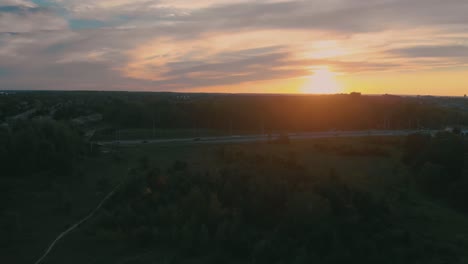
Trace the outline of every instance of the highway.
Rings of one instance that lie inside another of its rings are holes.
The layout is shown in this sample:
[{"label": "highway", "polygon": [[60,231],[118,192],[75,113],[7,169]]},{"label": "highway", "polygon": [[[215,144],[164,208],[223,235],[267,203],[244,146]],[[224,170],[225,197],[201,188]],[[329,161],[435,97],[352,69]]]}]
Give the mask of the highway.
[{"label": "highway", "polygon": [[[130,140],[108,141],[100,141],[94,142],[103,145],[125,145],[127,146],[145,144],[163,144],[174,143],[197,144],[221,144],[238,143],[261,142],[267,142],[270,140],[274,140],[279,138],[281,134],[272,134],[271,136],[265,135],[253,135],[231,136],[209,137],[184,138],[166,139],[144,139]],[[290,140],[297,140],[321,138],[348,137],[382,136],[403,136],[422,131],[420,130],[368,130],[364,131],[330,131],[320,132],[298,133],[289,133],[288,136]],[[425,130],[425,134],[433,132]]]}]

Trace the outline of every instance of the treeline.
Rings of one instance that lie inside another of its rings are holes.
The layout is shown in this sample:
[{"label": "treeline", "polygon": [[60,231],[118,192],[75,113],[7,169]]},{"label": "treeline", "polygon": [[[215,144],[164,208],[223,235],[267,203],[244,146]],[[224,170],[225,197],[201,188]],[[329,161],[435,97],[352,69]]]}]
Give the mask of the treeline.
[{"label": "treeline", "polygon": [[220,130],[269,131],[310,131],[336,129],[342,130],[375,129],[394,129],[441,128],[447,125],[462,124],[468,124],[468,115],[463,112],[451,109],[442,108],[432,104],[426,104],[423,99],[388,96],[330,95],[326,96],[278,95],[216,95],[196,96],[188,100],[178,100],[153,97],[149,94],[148,98],[131,97],[112,100],[107,106],[102,109],[107,122],[121,128],[152,128],[154,124],[158,128],[199,128]]},{"label": "treeline", "polygon": [[70,173],[76,161],[86,153],[86,146],[79,132],[75,129],[63,122],[49,121],[25,121],[12,123],[8,128],[0,128],[0,168],[2,177],[17,176],[30,176],[40,172],[57,173]]},{"label": "treeline", "polygon": [[33,92],[21,93],[0,97],[0,121],[32,108],[38,109],[34,115],[48,115],[57,120],[69,120],[79,116],[97,113],[103,114],[105,123],[114,129],[133,128],[184,129],[201,129],[245,131],[255,132],[284,131],[292,132],[296,131],[374,129],[442,128],[448,125],[468,125],[468,114],[461,109],[468,107],[466,100],[458,99],[449,105],[459,105],[463,108],[451,108],[443,107],[436,102],[451,102],[449,98],[403,97],[386,95],[382,96],[362,96],[360,94],[340,95],[238,95],[204,94],[148,93],[109,92]]},{"label": "treeline", "polygon": [[157,261],[169,263],[373,263],[458,263],[457,249],[425,238],[405,227],[403,223],[403,214],[391,200],[346,184],[333,170],[327,175],[314,175],[292,156],[286,157],[222,149],[218,152],[220,169],[216,172],[198,172],[191,170],[190,164],[179,161],[169,168],[161,170],[143,158],[141,168],[133,170],[131,180],[110,202],[94,225],[87,228],[87,234],[106,243],[121,243],[141,249],[165,252]]}]

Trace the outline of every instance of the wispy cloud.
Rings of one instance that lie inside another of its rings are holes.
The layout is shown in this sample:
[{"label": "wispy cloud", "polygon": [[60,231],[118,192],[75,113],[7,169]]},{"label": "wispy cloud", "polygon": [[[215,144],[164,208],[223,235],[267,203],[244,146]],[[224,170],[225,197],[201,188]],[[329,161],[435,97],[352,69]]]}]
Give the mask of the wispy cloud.
[{"label": "wispy cloud", "polygon": [[399,49],[393,50],[389,52],[393,52],[392,53],[407,57],[426,58],[468,58],[468,46],[460,45],[438,46],[428,45],[426,46],[416,46]]}]

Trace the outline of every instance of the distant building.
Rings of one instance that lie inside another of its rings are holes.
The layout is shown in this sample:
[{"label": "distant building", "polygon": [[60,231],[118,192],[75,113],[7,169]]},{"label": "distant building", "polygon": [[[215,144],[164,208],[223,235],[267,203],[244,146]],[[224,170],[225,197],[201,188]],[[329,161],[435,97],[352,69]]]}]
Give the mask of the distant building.
[{"label": "distant building", "polygon": [[446,132],[450,132],[450,133],[454,132],[455,128],[451,127],[447,127],[443,130]]},{"label": "distant building", "polygon": [[191,100],[191,97],[188,95],[177,95],[176,98],[176,100],[182,101],[186,101]]},{"label": "distant building", "polygon": [[447,127],[442,131],[447,132],[459,134],[464,136],[468,135],[468,129],[466,127],[462,128],[458,127]]},{"label": "distant building", "polygon": [[37,109],[33,108],[34,109],[31,109],[27,111],[12,117],[11,119],[16,121],[19,120],[25,120],[27,119],[32,115],[37,112]]},{"label": "distant building", "polygon": [[99,122],[103,120],[103,118],[102,114],[94,114],[87,116],[83,116],[73,119],[72,122],[78,125],[85,125],[89,123],[94,123]]}]

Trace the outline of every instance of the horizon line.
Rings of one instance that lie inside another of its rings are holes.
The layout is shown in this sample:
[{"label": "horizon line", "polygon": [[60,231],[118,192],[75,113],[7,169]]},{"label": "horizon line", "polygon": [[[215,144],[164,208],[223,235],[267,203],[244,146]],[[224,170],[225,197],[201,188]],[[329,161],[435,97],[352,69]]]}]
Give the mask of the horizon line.
[{"label": "horizon line", "polygon": [[282,96],[280,95],[289,96],[321,96],[344,95],[351,95],[352,93],[356,93],[365,96],[390,96],[413,97],[452,97],[463,98],[467,95],[446,95],[424,94],[393,94],[389,93],[373,94],[360,92],[356,91],[347,93],[329,93],[331,94],[323,93],[259,93],[255,93],[245,92],[241,93],[229,92],[194,92],[172,91],[156,91],[134,90],[88,90],[84,89],[62,90],[50,89],[30,90],[26,89],[8,90],[4,90],[0,89],[0,92],[8,92],[12,93],[17,92],[97,92],[106,93],[104,92],[114,93],[118,92],[125,93],[157,93],[164,94],[162,93],[183,94],[195,94],[228,95],[269,95]]}]

